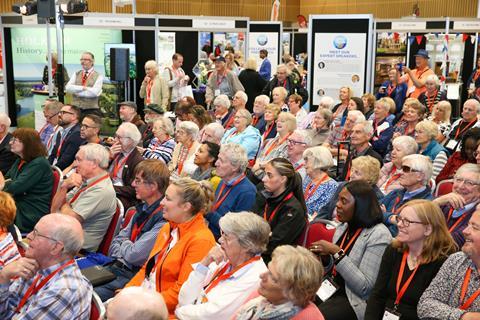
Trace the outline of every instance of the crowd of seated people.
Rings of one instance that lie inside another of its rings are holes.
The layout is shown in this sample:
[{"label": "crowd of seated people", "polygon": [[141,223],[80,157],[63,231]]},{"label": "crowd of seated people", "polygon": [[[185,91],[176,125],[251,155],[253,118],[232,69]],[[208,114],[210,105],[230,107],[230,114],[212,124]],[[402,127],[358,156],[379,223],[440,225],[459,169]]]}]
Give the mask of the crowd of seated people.
[{"label": "crowd of seated people", "polygon": [[[452,113],[452,107],[438,87],[438,79],[428,71],[423,78],[417,71],[426,68],[423,52],[416,56],[417,70],[405,70],[406,77],[394,68],[378,93],[358,93],[350,87],[340,87],[337,100],[323,95],[318,106],[308,106],[308,93],[294,62],[288,59],[271,78],[251,88],[231,57],[213,57],[215,68],[207,86],[207,104],[203,106],[190,97],[164,97],[172,91],[159,84],[171,82],[152,60],[147,63],[157,84],[145,83],[141,93],[145,95],[144,120],[133,101],[120,102],[120,122],[113,138],[103,137],[104,118],[94,115],[82,115],[80,107],[48,99],[43,107],[46,124],[38,131],[27,128],[11,129],[9,116],[0,113],[0,319],[90,319],[95,299],[105,302],[107,319],[343,319],[413,319],[480,319],[480,102],[474,99],[465,100],[458,120]],[[99,285],[82,273],[80,259],[89,258],[113,277]],[[176,119],[167,117],[170,104]],[[250,65],[249,75],[258,77]]]}]

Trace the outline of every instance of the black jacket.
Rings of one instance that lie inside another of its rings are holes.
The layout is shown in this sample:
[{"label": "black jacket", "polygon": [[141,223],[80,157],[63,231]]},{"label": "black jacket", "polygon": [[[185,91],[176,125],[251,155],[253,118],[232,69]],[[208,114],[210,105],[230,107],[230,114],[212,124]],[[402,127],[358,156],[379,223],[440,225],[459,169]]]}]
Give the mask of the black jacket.
[{"label": "black jacket", "polygon": [[[267,251],[262,256],[266,264],[271,260],[271,255],[274,249],[281,245],[296,245],[306,226],[307,222],[306,214],[299,200],[293,196],[283,203],[283,199],[289,195],[291,191],[288,189],[278,197],[265,198],[266,193],[264,189],[263,184],[259,184],[255,204],[251,210],[263,217],[265,216],[270,225],[272,234],[271,232],[270,240],[267,247]],[[274,216],[272,217],[273,211],[279,206]]]},{"label": "black jacket", "polygon": [[[80,124],[78,123],[73,127],[72,127],[65,138],[60,150],[60,154],[57,161],[56,166],[63,170],[69,166],[75,160],[75,156],[79,149],[79,147],[85,143],[85,140],[80,137]],[[53,164],[60,144],[61,137],[58,133],[56,142],[49,159],[50,164]]]},{"label": "black jacket", "polygon": [[[302,105],[306,103],[308,99],[308,93],[299,83],[295,83],[295,82],[291,76],[288,76],[286,80],[285,88],[287,91],[287,97],[292,94],[296,93],[300,95],[302,98]],[[274,76],[272,80],[270,80],[264,88],[262,92],[262,94],[264,94],[272,98],[272,91],[275,87],[282,86],[284,85],[278,82],[277,76]]]},{"label": "black jacket", "polygon": [[262,94],[263,89],[267,83],[267,81],[261,77],[257,71],[249,69],[246,69],[241,71],[238,77],[243,86],[248,97],[248,100],[246,104],[246,108],[251,112],[253,112],[253,107],[254,101],[256,97]]},{"label": "black jacket", "polygon": [[13,154],[10,150],[10,145],[9,143],[12,137],[12,133],[7,133],[7,134],[3,140],[0,144],[0,170],[4,176],[6,174],[17,158],[14,153]]}]

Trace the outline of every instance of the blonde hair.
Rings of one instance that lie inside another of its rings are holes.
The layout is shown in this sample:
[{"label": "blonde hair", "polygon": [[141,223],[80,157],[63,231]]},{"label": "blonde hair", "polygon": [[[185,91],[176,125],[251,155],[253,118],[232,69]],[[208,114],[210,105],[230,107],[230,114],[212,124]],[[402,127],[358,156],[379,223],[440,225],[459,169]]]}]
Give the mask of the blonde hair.
[{"label": "blonde hair", "polygon": [[255,58],[253,57],[249,57],[251,58],[248,58],[244,65],[244,68],[247,69],[256,71],[257,67],[257,63]]},{"label": "blonde hair", "polygon": [[430,140],[431,140],[435,139],[438,134],[438,126],[435,122],[428,120],[423,120],[416,124],[415,129],[416,130],[424,130],[425,132],[428,136]]},{"label": "blonde hair", "polygon": [[[376,99],[374,95],[370,93],[366,93],[360,98],[364,99],[364,97],[367,101],[370,108],[373,108],[376,101]],[[365,107],[367,106],[365,105],[364,105]]]},{"label": "blonde hair", "polygon": [[[408,202],[399,208],[400,215],[404,208],[409,207],[414,210],[418,217],[420,222],[431,227],[431,234],[427,236],[424,240],[421,256],[421,263],[426,264],[438,260],[439,258],[446,257],[457,250],[457,246],[454,241],[448,229],[444,215],[439,206],[433,202],[422,199],[416,199]],[[395,239],[393,245],[403,251],[408,250],[408,246]]]},{"label": "blonde hair", "polygon": [[13,223],[15,219],[16,214],[16,210],[17,210],[15,202],[12,196],[8,193],[1,191],[0,192],[0,227],[5,228]]},{"label": "blonde hair", "polygon": [[265,111],[269,110],[269,111],[273,112],[275,120],[276,119],[277,119],[281,111],[281,107],[275,104],[271,104],[273,103],[269,104],[265,107]]},{"label": "blonde hair", "polygon": [[407,98],[404,103],[404,110],[405,108],[405,107],[409,107],[415,110],[419,116],[420,120],[421,121],[424,117],[426,115],[427,109],[418,99],[414,98]]},{"label": "blonde hair", "polygon": [[192,209],[191,213],[194,215],[200,213],[205,213],[209,211],[212,203],[214,199],[214,193],[210,183],[206,180],[200,181],[196,181],[190,178],[186,177],[184,177],[170,183],[173,185],[180,189],[179,192],[180,196],[183,200],[183,202],[187,202],[191,204]]},{"label": "blonde hair", "polygon": [[381,167],[379,161],[375,158],[371,156],[361,156],[352,160],[352,169],[355,168],[362,172],[365,177],[367,182],[372,185],[376,184],[378,181]]},{"label": "blonde hair", "polygon": [[145,68],[153,68],[158,75],[159,68],[157,62],[154,60],[149,60],[144,64]]},{"label": "blonde hair", "polygon": [[282,112],[278,115],[278,119],[280,122],[280,120],[284,121],[287,128],[288,132],[292,132],[297,129],[297,124],[296,117],[290,113],[288,112]]},{"label": "blonde hair", "polygon": [[[437,103],[436,107],[440,109],[441,108],[443,109],[444,113],[444,118],[441,120],[446,123],[450,123],[450,120],[452,107],[449,101],[445,100],[446,101],[441,101]],[[435,109],[434,107],[433,113],[435,116]]]},{"label": "blonde hair", "polygon": [[247,121],[247,126],[251,124],[252,122],[252,117],[250,113],[247,109],[241,109],[237,111],[236,116],[240,116],[245,118]]},{"label": "blonde hair", "polygon": [[314,254],[305,248],[299,246],[295,247],[288,245],[284,245],[276,247],[272,254],[272,259],[271,263],[275,265],[276,270],[278,274],[280,284],[283,288],[285,297],[296,305],[304,307],[313,299],[322,282],[323,272],[323,268],[320,262]]},{"label": "blonde hair", "polygon": [[283,95],[283,100],[285,100],[287,98],[288,92],[284,87],[275,87],[272,91],[272,96],[274,92],[279,92],[280,95]]}]

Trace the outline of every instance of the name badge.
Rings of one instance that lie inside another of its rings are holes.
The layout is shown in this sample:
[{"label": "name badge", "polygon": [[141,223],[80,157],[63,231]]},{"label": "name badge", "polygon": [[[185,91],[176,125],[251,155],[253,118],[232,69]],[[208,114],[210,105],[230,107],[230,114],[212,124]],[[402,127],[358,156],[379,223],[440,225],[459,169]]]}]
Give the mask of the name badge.
[{"label": "name badge", "polygon": [[322,282],[321,286],[317,292],[317,295],[323,302],[327,300],[337,291],[338,291],[339,287],[332,279],[328,278],[327,278]]},{"label": "name badge", "polygon": [[408,90],[407,94],[410,94],[414,92],[416,88],[415,86],[412,86],[408,88]]},{"label": "name badge", "polygon": [[446,146],[446,148],[453,150],[455,150],[456,146],[458,145],[458,141],[454,139],[450,139],[452,140],[449,140]]},{"label": "name badge", "polygon": [[221,93],[219,89],[216,89],[214,92],[215,97],[219,96]]},{"label": "name badge", "polygon": [[401,314],[395,311],[388,309],[386,309],[383,316],[382,320],[399,320],[401,316]]}]

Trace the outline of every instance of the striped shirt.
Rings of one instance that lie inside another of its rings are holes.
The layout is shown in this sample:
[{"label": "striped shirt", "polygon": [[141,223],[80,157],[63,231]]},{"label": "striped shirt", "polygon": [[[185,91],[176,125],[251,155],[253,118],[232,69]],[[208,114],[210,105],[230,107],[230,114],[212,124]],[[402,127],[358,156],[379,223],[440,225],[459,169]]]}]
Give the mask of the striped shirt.
[{"label": "striped shirt", "polygon": [[157,159],[162,160],[166,165],[171,161],[174,148],[175,148],[176,144],[173,138],[169,139],[162,143],[159,143],[158,138],[153,138],[150,143],[148,147],[144,150],[143,157],[146,159]]},{"label": "striped shirt", "polygon": [[46,320],[59,319],[89,320],[93,290],[91,284],[82,275],[76,263],[70,265],[66,267],[53,276],[38,292],[30,297],[20,311],[16,314],[16,308],[34,280],[36,276],[40,274],[42,278],[47,276],[61,266],[64,262],[39,271],[33,278],[26,280],[19,278],[7,284],[0,285],[0,319],[30,320],[39,319]]},{"label": "striped shirt", "polygon": [[5,238],[0,241],[0,270],[2,269],[8,264],[20,258],[20,256],[19,252],[12,235],[8,233]]}]

